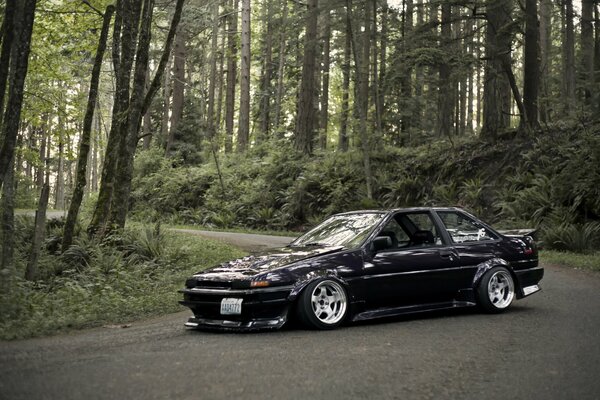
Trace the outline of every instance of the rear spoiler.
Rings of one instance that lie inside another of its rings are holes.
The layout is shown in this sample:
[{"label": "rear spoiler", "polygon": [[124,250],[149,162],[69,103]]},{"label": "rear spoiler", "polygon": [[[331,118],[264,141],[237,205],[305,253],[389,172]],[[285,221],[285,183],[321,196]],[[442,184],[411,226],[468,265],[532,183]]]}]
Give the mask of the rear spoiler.
[{"label": "rear spoiler", "polygon": [[529,236],[535,239],[536,239],[537,233],[538,233],[538,229],[527,228],[525,229],[519,229],[499,230],[498,232],[503,235],[506,236]]}]

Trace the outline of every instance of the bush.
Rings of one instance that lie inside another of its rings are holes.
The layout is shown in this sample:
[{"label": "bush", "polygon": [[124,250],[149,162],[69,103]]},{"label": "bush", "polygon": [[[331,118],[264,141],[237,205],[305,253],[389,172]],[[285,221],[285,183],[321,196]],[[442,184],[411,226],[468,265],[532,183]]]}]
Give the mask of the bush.
[{"label": "bush", "polygon": [[10,282],[5,281],[0,297],[0,339],[14,339],[49,334],[68,329],[96,326],[108,323],[116,323],[168,312],[174,312],[182,309],[177,302],[180,296],[177,291],[181,288],[186,278],[199,270],[242,255],[243,253],[224,244],[196,236],[165,232],[157,225],[152,228],[147,227],[130,229],[103,242],[78,237],[73,245],[61,255],[54,255],[44,251],[39,262],[40,278],[36,283],[23,280],[24,263],[20,261],[26,256],[26,252],[18,252],[17,257],[19,268],[10,278]]}]

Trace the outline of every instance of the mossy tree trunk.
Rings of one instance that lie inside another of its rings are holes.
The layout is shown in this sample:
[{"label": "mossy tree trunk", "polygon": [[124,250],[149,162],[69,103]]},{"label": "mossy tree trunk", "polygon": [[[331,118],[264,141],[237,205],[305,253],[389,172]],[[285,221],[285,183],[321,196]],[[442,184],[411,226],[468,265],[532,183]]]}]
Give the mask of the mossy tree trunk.
[{"label": "mossy tree trunk", "polygon": [[69,248],[72,243],[74,230],[83,197],[86,184],[86,178],[93,118],[97,100],[101,68],[104,54],[106,47],[110,25],[115,8],[110,4],[106,9],[103,18],[103,23],[92,70],[91,80],[86,111],[84,118],[83,128],[80,139],[75,184],[63,232],[62,249],[63,252]]}]

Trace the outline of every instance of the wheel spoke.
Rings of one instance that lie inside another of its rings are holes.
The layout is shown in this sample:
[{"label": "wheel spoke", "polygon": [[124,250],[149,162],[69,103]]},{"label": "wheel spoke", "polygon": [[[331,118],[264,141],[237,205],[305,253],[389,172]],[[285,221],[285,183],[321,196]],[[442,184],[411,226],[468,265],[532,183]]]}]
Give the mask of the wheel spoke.
[{"label": "wheel spoke", "polygon": [[344,317],[346,309],[346,297],[342,287],[338,284],[332,281],[324,281],[315,287],[311,295],[311,302],[313,314],[317,319],[326,324],[334,324],[338,322]]}]

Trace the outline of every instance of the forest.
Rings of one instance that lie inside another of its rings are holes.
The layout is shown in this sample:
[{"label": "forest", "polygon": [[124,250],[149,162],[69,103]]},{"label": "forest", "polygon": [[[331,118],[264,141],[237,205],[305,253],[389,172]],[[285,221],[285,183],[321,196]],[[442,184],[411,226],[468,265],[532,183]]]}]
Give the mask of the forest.
[{"label": "forest", "polygon": [[[238,251],[200,243],[211,255],[186,247],[164,227],[184,225],[208,228],[300,232],[333,213],[357,209],[431,205],[464,207],[501,228],[535,228],[545,249],[595,254],[600,244],[600,3],[590,0],[3,0],[0,51],[1,306],[5,312],[0,325],[10,331],[24,310],[14,299],[29,299],[30,323],[52,301],[79,298],[73,308],[94,294],[125,296],[142,277],[159,275],[173,284],[173,270],[183,276],[191,259],[201,264]],[[64,321],[53,326],[82,326],[86,322]],[[90,288],[81,283],[92,275],[96,286]],[[58,211],[62,218],[47,217]]]}]

